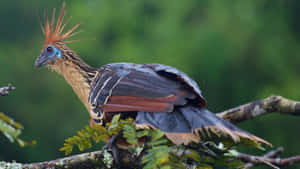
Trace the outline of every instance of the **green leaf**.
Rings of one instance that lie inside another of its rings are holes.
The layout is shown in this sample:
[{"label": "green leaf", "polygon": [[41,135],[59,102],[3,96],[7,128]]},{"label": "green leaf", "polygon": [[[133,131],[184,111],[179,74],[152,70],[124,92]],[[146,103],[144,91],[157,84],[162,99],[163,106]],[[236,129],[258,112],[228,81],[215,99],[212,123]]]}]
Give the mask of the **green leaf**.
[{"label": "green leaf", "polygon": [[76,133],[78,134],[74,136],[69,138],[65,139],[64,147],[63,147],[58,150],[63,151],[64,151],[66,155],[72,153],[73,147],[76,145],[80,151],[84,151],[85,149],[92,148],[93,146],[93,142],[96,143],[100,142],[101,141],[105,142],[109,137],[108,132],[103,126],[95,126],[91,127],[89,126],[85,126],[85,127]]},{"label": "green leaf", "polygon": [[118,115],[114,115],[112,120],[111,123],[112,124],[117,124],[117,122],[118,122],[120,118],[120,114],[116,114]]},{"label": "green leaf", "polygon": [[155,146],[163,144],[170,142],[169,141],[165,139],[156,140],[158,139],[155,140],[157,141],[153,141],[146,143],[148,146]]},{"label": "green leaf", "polygon": [[133,145],[137,145],[138,140],[137,139],[136,135],[136,131],[134,127],[130,125],[124,125],[123,130],[123,136],[125,137],[127,142]]},{"label": "green leaf", "polygon": [[150,167],[154,168],[158,168],[169,162],[169,147],[167,146],[156,146],[158,147],[154,147],[151,149],[147,150],[147,154],[142,158],[142,163],[145,164],[144,169],[146,168],[146,169]]},{"label": "green leaf", "polygon": [[164,136],[164,132],[161,131],[161,130],[155,129],[157,130],[153,130],[152,135],[152,140],[154,141],[159,139]]},{"label": "green leaf", "polygon": [[138,131],[136,134],[137,137],[139,138],[149,135],[150,131],[149,133],[149,130],[140,130],[142,131]]},{"label": "green leaf", "polygon": [[232,157],[237,157],[239,153],[235,150],[229,150],[228,152],[223,155],[227,156]]},{"label": "green leaf", "polygon": [[207,164],[201,163],[197,166],[197,169],[213,169],[213,167]]},{"label": "green leaf", "polygon": [[189,158],[190,158],[198,162],[202,161],[201,160],[201,158],[197,151],[191,149],[187,149],[189,150],[186,150],[185,155]]},{"label": "green leaf", "polygon": [[4,113],[0,112],[0,119],[7,123],[13,127],[17,129],[22,129],[23,127],[20,123],[16,122],[11,118],[5,115]]},{"label": "green leaf", "polygon": [[164,166],[159,169],[171,169],[171,167],[169,166]]},{"label": "green leaf", "polygon": [[11,118],[7,116],[0,112],[0,132],[2,132],[10,142],[14,142],[16,141],[19,145],[19,146],[23,147],[29,145],[34,145],[35,142],[26,142],[20,139],[19,137],[22,131],[23,127],[21,124],[16,122]]}]

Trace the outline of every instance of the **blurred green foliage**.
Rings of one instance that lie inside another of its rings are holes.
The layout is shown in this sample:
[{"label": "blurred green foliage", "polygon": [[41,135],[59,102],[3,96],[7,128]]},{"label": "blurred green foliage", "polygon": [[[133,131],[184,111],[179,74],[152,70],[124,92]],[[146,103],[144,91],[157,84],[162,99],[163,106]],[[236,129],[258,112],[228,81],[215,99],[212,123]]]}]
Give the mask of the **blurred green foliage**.
[{"label": "blurred green foliage", "polygon": [[2,133],[9,141],[13,143],[14,141],[18,142],[21,147],[24,147],[25,144],[24,141],[18,138],[22,131],[23,127],[20,123],[16,122],[12,119],[1,112],[0,113],[0,133]]},{"label": "blurred green foliage", "polygon": [[[225,1],[209,0],[164,0],[66,0],[67,6],[67,16],[72,16],[71,24],[82,23],[81,29],[86,31],[73,39],[96,38],[96,40],[75,43],[68,45],[73,49],[88,63],[96,67],[112,62],[161,63],[174,66],[187,73],[198,82],[208,102],[208,108],[216,112],[253,100],[262,98],[274,94],[279,94],[291,99],[300,100],[300,93],[298,89],[300,82],[300,25],[298,19],[300,12],[300,1],[294,0],[246,0],[242,1],[234,0]],[[17,90],[7,97],[0,97],[0,110],[23,124],[26,129],[23,134],[25,140],[37,139],[37,145],[22,149],[9,143],[4,137],[0,135],[0,160],[16,160],[20,162],[29,162],[54,159],[65,155],[57,150],[62,146],[64,139],[73,135],[88,123],[89,115],[75,94],[62,77],[45,69],[35,69],[33,65],[35,59],[39,54],[43,45],[43,38],[39,24],[38,15],[42,15],[44,8],[61,8],[62,0],[47,1],[23,0],[0,1],[0,17],[1,21],[0,36],[0,72],[1,78],[0,85],[5,85],[10,82],[16,86]],[[299,118],[274,114],[259,118],[239,124],[239,126],[271,142],[276,146],[282,145],[286,148],[285,156],[300,154],[300,148],[299,144],[300,134]]]}]

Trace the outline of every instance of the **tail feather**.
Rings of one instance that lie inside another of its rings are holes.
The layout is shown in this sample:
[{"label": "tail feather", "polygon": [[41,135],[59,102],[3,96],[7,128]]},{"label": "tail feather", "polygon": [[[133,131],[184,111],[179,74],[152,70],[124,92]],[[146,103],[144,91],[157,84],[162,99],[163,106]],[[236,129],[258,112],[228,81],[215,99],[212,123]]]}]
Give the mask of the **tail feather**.
[{"label": "tail feather", "polygon": [[232,140],[237,143],[241,141],[241,138],[248,139],[259,143],[263,143],[268,145],[271,146],[271,143],[268,142],[239,128],[227,121],[216,116],[215,114],[204,108],[199,108],[191,106],[187,106],[187,107],[180,108],[180,110],[185,118],[186,119],[188,120],[194,133],[197,133],[197,131],[205,130],[205,129],[210,131],[211,132],[216,134],[219,133],[221,137],[223,136],[227,136],[231,137]]},{"label": "tail feather", "polygon": [[166,136],[175,144],[187,144],[191,142],[198,142],[204,139],[204,137],[212,137],[212,135],[216,136],[219,138],[230,138],[233,142],[238,143],[245,139],[250,140],[256,143],[263,143],[271,146],[270,143],[239,128],[232,124],[218,117],[213,113],[206,109],[192,106],[186,106],[184,107],[176,108],[173,113],[159,113],[143,112],[139,112],[136,118],[136,122],[138,125],[149,126],[159,129],[165,132]]}]

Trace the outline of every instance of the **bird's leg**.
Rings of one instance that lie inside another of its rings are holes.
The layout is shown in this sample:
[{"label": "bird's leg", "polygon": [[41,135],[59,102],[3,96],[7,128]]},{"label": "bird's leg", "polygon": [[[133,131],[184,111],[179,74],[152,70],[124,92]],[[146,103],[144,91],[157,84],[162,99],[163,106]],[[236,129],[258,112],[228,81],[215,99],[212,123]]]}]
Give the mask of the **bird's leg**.
[{"label": "bird's leg", "polygon": [[112,155],[115,162],[118,167],[119,163],[119,153],[117,145],[115,144],[117,139],[118,135],[113,135],[110,139],[108,143],[102,148],[102,152],[103,151],[106,149],[110,149],[112,151]]}]

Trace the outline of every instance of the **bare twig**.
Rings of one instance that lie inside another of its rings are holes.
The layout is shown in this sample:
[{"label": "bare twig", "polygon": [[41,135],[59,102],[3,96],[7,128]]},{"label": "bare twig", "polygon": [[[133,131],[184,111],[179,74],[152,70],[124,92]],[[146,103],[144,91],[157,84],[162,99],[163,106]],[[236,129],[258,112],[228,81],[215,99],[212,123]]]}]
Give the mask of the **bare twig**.
[{"label": "bare twig", "polygon": [[[283,147],[280,147],[275,150],[273,150],[269,152],[264,155],[263,156],[263,157],[268,158],[275,158],[279,157],[279,155],[283,153],[284,150]],[[249,162],[244,165],[244,169],[248,169],[253,167],[258,164],[256,164]]]},{"label": "bare twig", "polygon": [[251,119],[255,117],[270,113],[277,112],[283,114],[296,115],[300,116],[300,102],[284,98],[285,97],[279,96],[274,95],[269,97],[262,100],[256,101],[251,102],[222,112],[217,114],[220,117],[229,121],[233,123],[236,123]]},{"label": "bare twig", "polygon": [[[271,152],[263,156],[255,156],[247,154],[242,153],[238,153],[237,158],[238,159],[244,162],[248,162],[247,163],[244,167],[245,168],[250,168],[256,165],[262,164],[270,166],[270,167],[278,169],[279,167],[288,166],[292,165],[296,163],[300,163],[300,156],[296,156],[285,158],[281,158],[277,157],[277,158],[275,157],[283,151],[283,150],[278,149],[276,150]],[[274,156],[273,158],[271,157]]]},{"label": "bare twig", "polygon": [[9,85],[1,88],[0,89],[0,96],[5,96],[9,94],[9,91],[14,90],[17,88],[15,87],[10,84],[7,84]]}]

